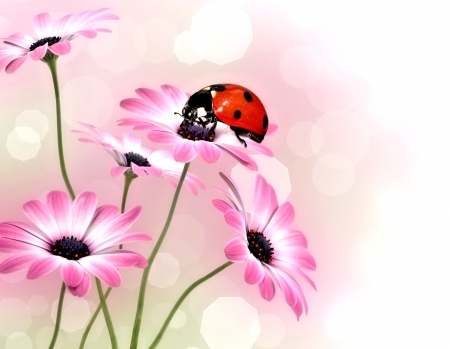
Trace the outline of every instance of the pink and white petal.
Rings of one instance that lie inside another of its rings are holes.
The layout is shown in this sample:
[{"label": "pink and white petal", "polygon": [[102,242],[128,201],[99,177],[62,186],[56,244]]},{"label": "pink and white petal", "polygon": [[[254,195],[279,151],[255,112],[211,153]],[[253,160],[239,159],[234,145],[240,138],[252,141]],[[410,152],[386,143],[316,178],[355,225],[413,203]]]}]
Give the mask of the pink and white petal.
[{"label": "pink and white petal", "polygon": [[289,228],[293,221],[295,217],[295,211],[293,205],[289,202],[285,202],[280,205],[278,209],[273,215],[266,227],[264,233],[270,240],[277,235],[277,231],[289,229]]},{"label": "pink and white petal", "polygon": [[308,247],[306,238],[300,230],[290,229],[285,231],[278,231],[277,236],[272,237],[271,241],[275,248],[280,247],[294,246],[295,245],[304,248]]},{"label": "pink and white petal", "polygon": [[96,194],[92,192],[83,192],[77,196],[72,206],[73,216],[72,234],[79,239],[83,237],[93,217],[96,210],[98,199]]},{"label": "pink and white petal", "polygon": [[278,125],[274,124],[269,124],[268,129],[266,133],[265,137],[269,137],[274,135],[278,129]]},{"label": "pink and white petal", "polygon": [[[232,178],[225,174],[221,172],[218,173],[227,184],[230,188],[236,199],[240,205],[243,212],[247,212],[243,201],[238,189],[237,186]],[[247,222],[246,225],[247,227]]]},{"label": "pink and white petal", "polygon": [[246,239],[247,230],[246,229],[245,221],[241,213],[240,212],[233,209],[229,209],[231,210],[226,211],[224,215],[226,223],[243,237]]},{"label": "pink and white petal", "polygon": [[251,230],[263,232],[269,221],[278,207],[278,202],[275,193],[273,189],[262,176],[258,174],[256,178],[255,186],[253,196],[253,203],[252,203],[254,210],[252,214],[249,226]]},{"label": "pink and white petal", "polygon": [[55,54],[59,56],[67,54],[71,51],[71,45],[70,41],[64,41],[51,45],[53,46],[48,47],[48,50]]},{"label": "pink and white petal", "polygon": [[299,275],[303,278],[304,278],[307,283],[315,290],[317,291],[316,287],[314,283],[311,278],[304,273],[298,266],[298,265],[287,262],[283,260],[280,260],[273,258],[271,262],[270,261],[270,265],[279,269],[282,268],[286,269]]},{"label": "pink and white petal", "polygon": [[96,30],[92,29],[86,29],[82,30],[76,31],[72,34],[76,35],[81,36],[88,38],[94,38],[98,35]]},{"label": "pink and white petal", "polygon": [[230,146],[223,144],[215,142],[215,144],[234,158],[245,167],[250,170],[253,171],[257,171],[258,167],[255,161],[250,157],[246,154]]},{"label": "pink and white petal", "polygon": [[27,276],[28,279],[35,279],[50,273],[59,267],[63,262],[64,258],[52,255],[48,252],[47,256],[43,256],[35,260],[31,265],[28,271]]},{"label": "pink and white petal", "polygon": [[21,253],[26,251],[33,252],[37,252],[41,251],[41,252],[46,254],[48,250],[44,250],[44,249],[30,243],[24,242],[2,237],[0,237],[0,252],[3,253]]},{"label": "pink and white petal", "polygon": [[23,33],[16,33],[4,39],[3,40],[4,43],[9,43],[20,47],[28,50],[29,52],[29,47],[36,41],[28,35]]},{"label": "pink and white petal", "polygon": [[122,166],[116,166],[118,167],[113,167],[110,172],[110,175],[114,178],[116,178],[121,175],[125,173],[130,167]]},{"label": "pink and white petal", "polygon": [[95,30],[98,32],[112,33],[112,30],[107,28],[96,28]]},{"label": "pink and white petal", "polygon": [[29,220],[33,223],[48,237],[50,241],[56,241],[62,237],[59,230],[57,223],[52,213],[49,209],[47,205],[42,202],[38,200],[33,200],[28,202],[23,205],[23,211]]},{"label": "pink and white petal", "polygon": [[245,265],[244,278],[247,283],[251,285],[259,283],[263,281],[265,274],[264,268],[261,263],[253,254],[249,253],[248,257],[245,263]]},{"label": "pink and white petal", "polygon": [[98,278],[107,285],[111,287],[116,287],[120,286],[122,280],[120,275],[116,268],[111,264],[104,260],[99,256],[88,256],[79,260],[79,262],[84,269]]},{"label": "pink and white petal", "polygon": [[4,260],[0,265],[0,273],[3,274],[15,273],[16,272],[28,269],[28,268],[33,261],[42,256],[42,253],[25,252],[13,255]]},{"label": "pink and white petal", "polygon": [[79,285],[82,281],[85,273],[84,270],[78,262],[74,260],[63,259],[61,266],[61,276],[66,285],[71,287],[75,287]]},{"label": "pink and white petal", "polygon": [[146,119],[152,120],[151,113],[159,115],[161,114],[161,112],[144,100],[136,98],[128,98],[120,102],[120,106],[124,109],[134,114],[142,117]]},{"label": "pink and white petal", "polygon": [[67,287],[69,292],[73,295],[79,297],[84,297],[89,291],[91,287],[91,277],[89,273],[84,272],[84,276],[82,281],[78,286],[74,287]]},{"label": "pink and white petal", "polygon": [[116,268],[125,268],[129,267],[134,266],[141,268],[147,267],[147,261],[144,257],[137,253],[125,250],[115,250],[117,251],[112,251],[96,254],[97,257],[100,257],[107,262],[111,264]]},{"label": "pink and white petal", "polygon": [[226,202],[222,200],[218,199],[214,199],[213,201],[212,199],[213,206],[223,213],[224,213],[228,210],[232,209],[231,205],[230,205]]},{"label": "pink and white petal", "polygon": [[275,286],[273,281],[270,275],[268,270],[265,270],[265,272],[263,280],[259,283],[259,287],[260,293],[263,299],[270,301],[274,298],[275,292]]},{"label": "pink and white petal", "polygon": [[69,20],[73,15],[74,14],[69,14],[59,19],[55,22],[53,27],[54,31],[53,34],[59,36],[63,36],[67,33],[66,32],[64,29],[66,25]]},{"label": "pink and white petal", "polygon": [[169,85],[165,84],[167,85],[162,85],[161,88],[165,94],[165,95],[169,97],[170,96],[173,102],[175,108],[178,108],[174,111],[180,110],[183,107],[186,102],[188,98],[186,94],[181,90],[175,86]]},{"label": "pink and white petal", "polygon": [[269,266],[273,276],[274,276],[282,291],[285,297],[285,299],[289,306],[292,307],[296,305],[297,301],[297,295],[295,291],[296,291],[288,281],[288,275],[280,270]]},{"label": "pink and white petal", "polygon": [[246,242],[242,237],[236,237],[229,241],[225,246],[224,250],[226,258],[230,260],[231,261],[241,263],[245,262],[249,256],[250,253]]},{"label": "pink and white petal", "polygon": [[182,138],[178,137],[178,139],[174,145],[173,149],[173,153],[174,159],[175,161],[184,163],[191,162],[197,155],[194,144],[194,141],[187,140]]},{"label": "pink and white petal", "polygon": [[161,177],[163,174],[163,170],[156,166],[152,165],[149,167],[143,167],[143,170],[147,173],[156,177]]},{"label": "pink and white petal", "polygon": [[154,90],[146,88],[139,88],[135,90],[138,95],[142,98],[146,99],[152,103],[158,108],[164,112],[171,112],[171,106],[167,101],[164,95]]},{"label": "pink and white petal", "polygon": [[99,234],[103,232],[105,226],[106,226],[117,217],[121,214],[117,206],[111,205],[105,205],[97,208],[91,221],[91,222],[82,239],[88,246],[93,241],[98,238]]},{"label": "pink and white petal", "polygon": [[46,249],[54,242],[43,234],[35,230],[31,227],[24,223],[12,221],[8,222],[4,222],[0,224],[0,236],[5,238],[9,238],[14,240],[21,241],[40,247]]},{"label": "pink and white petal", "polygon": [[59,231],[61,234],[61,236],[66,236],[70,237],[72,234],[73,215],[72,208],[72,202],[68,195],[61,191],[53,191],[48,193],[46,199],[46,204],[49,210],[53,216],[58,226]]},{"label": "pink and white petal", "polygon": [[133,171],[136,175],[140,177],[147,176],[147,172],[145,172],[143,168],[139,166],[132,162],[131,165],[131,167]]},{"label": "pink and white petal", "polygon": [[257,152],[267,156],[272,157],[274,156],[273,152],[266,146],[260,143],[258,143],[250,139],[246,141],[247,145],[247,149],[249,149]]},{"label": "pink and white petal", "polygon": [[174,144],[181,138],[174,133],[175,132],[167,131],[157,130],[153,130],[149,132],[147,136],[150,141],[161,144]]},{"label": "pink and white petal", "polygon": [[102,243],[98,244],[94,246],[89,246],[90,250],[94,253],[97,253],[104,250],[117,245],[122,244],[130,243],[140,241],[149,241],[152,239],[151,238],[148,234],[144,233],[126,233],[128,234],[121,235]]},{"label": "pink and white petal", "polygon": [[287,246],[285,247],[277,247],[274,251],[273,258],[287,262],[309,270],[316,270],[316,263],[314,259],[310,253],[306,249],[296,246]]},{"label": "pink and white petal", "polygon": [[220,160],[222,156],[222,153],[220,149],[215,145],[210,142],[199,140],[201,141],[195,141],[194,144],[195,149],[198,155],[206,162],[210,163],[214,163]]},{"label": "pink and white petal", "polygon": [[6,65],[5,72],[9,74],[13,73],[24,63],[27,58],[27,56],[22,56],[10,62]]},{"label": "pink and white petal", "polygon": [[36,33],[39,38],[44,38],[52,36],[53,27],[51,21],[50,15],[47,13],[42,13],[35,16],[32,21],[33,27]]},{"label": "pink and white petal", "polygon": [[[296,305],[290,308],[294,311],[294,312],[296,316],[298,321],[300,317],[303,312],[303,308],[302,303],[298,298]],[[307,313],[307,309],[305,309],[306,311],[306,315]]]}]

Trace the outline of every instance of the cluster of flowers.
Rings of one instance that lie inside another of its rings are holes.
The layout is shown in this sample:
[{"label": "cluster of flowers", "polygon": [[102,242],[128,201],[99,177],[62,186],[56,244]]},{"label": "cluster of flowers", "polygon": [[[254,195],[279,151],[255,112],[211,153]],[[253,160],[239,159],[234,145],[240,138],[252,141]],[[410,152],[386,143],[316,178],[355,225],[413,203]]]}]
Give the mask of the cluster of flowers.
[{"label": "cluster of flowers", "polygon": [[[37,228],[21,222],[11,221],[0,223],[0,252],[11,255],[0,264],[0,273],[11,273],[28,269],[27,278],[32,279],[38,278],[60,268],[63,284],[72,295],[83,297],[91,290],[91,274],[110,287],[121,285],[121,277],[117,269],[133,266],[146,269],[147,276],[151,262],[137,253],[122,249],[122,244],[152,239],[145,233],[127,233],[140,214],[141,206],[124,212],[126,193],[131,182],[138,177],[152,176],[164,178],[177,189],[174,199],[174,204],[183,184],[194,194],[205,187],[198,177],[188,172],[189,163],[198,156],[210,164],[220,160],[223,152],[228,153],[248,169],[257,170],[255,161],[243,151],[243,147],[229,126],[219,122],[212,140],[195,140],[179,132],[183,117],[179,114],[188,99],[188,95],[175,86],[163,85],[160,92],[146,88],[135,89],[138,97],[123,100],[119,105],[137,117],[118,120],[120,126],[131,126],[136,130],[147,130],[147,138],[154,143],[173,145],[173,152],[143,147],[141,138],[125,133],[120,137],[112,135],[91,125],[82,123],[84,130],[72,130],[80,134],[80,141],[100,146],[113,157],[117,164],[111,170],[111,177],[125,176],[124,198],[121,209],[112,205],[97,206],[97,195],[86,191],[76,196],[71,191],[65,168],[61,168],[70,195],[61,191],[51,191],[45,201],[31,200],[23,206],[23,213]],[[261,175],[257,176],[253,199],[253,213],[247,212],[237,186],[230,176],[219,173],[232,192],[218,189],[228,198],[228,202],[220,199],[213,200],[213,206],[223,213],[226,223],[240,235],[225,244],[225,257],[232,262],[245,263],[245,280],[249,285],[258,284],[261,296],[270,302],[275,294],[275,285],[279,286],[286,300],[298,319],[307,306],[303,291],[291,273],[300,276],[314,288],[314,284],[303,270],[315,270],[315,261],[307,250],[307,240],[301,231],[289,228],[295,217],[294,207],[288,202],[279,204],[274,189]],[[64,16],[53,24],[48,13],[38,14],[33,20],[36,38],[18,33],[2,39],[3,44],[0,48],[0,68],[9,73],[16,71],[28,58],[45,61],[52,71],[58,56],[70,53],[72,40],[77,37],[95,38],[99,32],[110,32],[104,28],[97,28],[98,24],[106,20],[118,20],[117,16],[104,12],[108,9],[100,9]],[[245,148],[273,157],[272,150],[248,138]],[[267,136],[274,134],[278,127],[269,124]],[[193,129],[203,130],[204,126],[194,124]],[[102,307],[106,318],[107,309]],[[62,149],[59,155],[63,158]]]}]

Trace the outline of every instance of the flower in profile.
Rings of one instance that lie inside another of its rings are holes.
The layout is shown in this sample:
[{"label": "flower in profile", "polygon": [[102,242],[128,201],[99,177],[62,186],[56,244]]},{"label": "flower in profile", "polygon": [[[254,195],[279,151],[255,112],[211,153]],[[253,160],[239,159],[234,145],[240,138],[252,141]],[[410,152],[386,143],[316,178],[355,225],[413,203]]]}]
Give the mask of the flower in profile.
[{"label": "flower in profile", "polygon": [[35,199],[23,205],[23,210],[28,219],[36,225],[36,229],[24,223],[13,221],[0,223],[0,252],[12,255],[0,264],[0,273],[11,273],[28,269],[27,279],[35,279],[45,275],[61,266],[61,276],[71,294],[82,297],[88,293],[91,285],[91,273],[110,287],[118,287],[121,283],[121,277],[116,268],[133,267],[146,268],[147,260],[141,255],[131,251],[117,249],[117,245],[138,241],[147,241],[152,239],[149,235],[144,233],[126,233],[139,216],[141,211],[140,205],[121,215],[116,206],[106,205],[97,208],[97,195],[91,192],[84,192],[78,195],[73,203],[65,192],[53,191],[47,195],[45,203]]},{"label": "flower in profile", "polygon": [[6,73],[12,73],[18,69],[25,61],[29,57],[33,60],[39,60],[44,59],[48,51],[55,56],[65,55],[71,51],[71,45],[70,41],[79,36],[90,38],[95,38],[99,32],[110,32],[110,30],[105,28],[93,28],[100,22],[108,20],[116,20],[120,18],[114,14],[104,13],[108,8],[102,8],[97,10],[89,10],[74,14],[70,14],[63,17],[58,20],[53,24],[48,13],[42,13],[34,17],[33,22],[33,26],[37,35],[35,38],[23,33],[17,33],[5,38],[0,39],[7,45],[0,46],[0,71],[5,67]]},{"label": "flower in profile", "polygon": [[258,284],[261,296],[268,301],[272,300],[275,294],[275,282],[279,286],[288,304],[294,312],[298,320],[304,309],[308,311],[306,300],[303,292],[299,284],[288,272],[299,275],[303,278],[315,289],[314,283],[305,273],[302,269],[315,270],[316,266],[314,259],[307,250],[307,240],[301,231],[289,228],[295,217],[294,209],[291,203],[285,202],[279,206],[274,189],[261,175],[257,175],[253,199],[253,214],[248,214],[245,209],[243,201],[233,180],[229,177],[220,173],[229,186],[235,198],[230,197],[226,192],[220,189],[231,201],[231,205],[225,201],[217,199],[213,201],[214,206],[222,212],[228,225],[238,232],[240,236],[232,239],[225,245],[225,255],[231,261],[245,263],[245,281],[250,284]]},{"label": "flower in profile", "polygon": [[[171,178],[178,180],[181,176],[183,169],[183,164],[174,161],[172,153],[165,150],[156,150],[145,147],[141,145],[141,139],[128,134],[124,134],[123,138],[114,136],[91,125],[79,122],[91,132],[75,130],[71,131],[81,133],[91,138],[80,137],[79,140],[83,142],[102,146],[116,161],[119,166],[116,166],[111,169],[111,177],[117,177],[122,174],[128,174],[134,177],[151,175],[164,178],[170,182],[175,188],[177,185]],[[196,186],[206,189],[204,185],[195,175],[187,173],[185,178],[184,183],[195,195],[198,193]]]},{"label": "flower in profile", "polygon": [[[174,144],[174,160],[184,163],[190,162],[198,155],[206,162],[213,163],[221,160],[223,150],[232,156],[246,167],[252,170],[257,170],[257,166],[254,160],[239,149],[243,147],[230,127],[222,122],[218,123],[214,132],[210,132],[210,127],[204,127],[197,124],[187,125],[183,124],[184,118],[177,113],[181,112],[189,96],[176,87],[169,85],[161,85],[162,93],[151,89],[140,88],[135,91],[140,98],[131,98],[121,101],[120,106],[140,117],[138,118],[127,118],[119,120],[119,126],[134,126],[134,129],[149,129],[148,138],[155,143],[168,144]],[[246,142],[248,149],[269,156],[273,156],[272,151],[267,147],[248,138]],[[277,130],[277,125],[270,125],[266,136],[273,134]]]}]

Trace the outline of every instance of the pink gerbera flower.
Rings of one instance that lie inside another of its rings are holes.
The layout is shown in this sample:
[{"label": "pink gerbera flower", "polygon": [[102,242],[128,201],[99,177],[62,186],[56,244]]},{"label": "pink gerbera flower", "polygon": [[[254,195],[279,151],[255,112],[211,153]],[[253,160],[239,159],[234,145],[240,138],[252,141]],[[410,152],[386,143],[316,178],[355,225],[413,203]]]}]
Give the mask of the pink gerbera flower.
[{"label": "pink gerbera flower", "polygon": [[[127,118],[119,120],[119,126],[131,125],[136,129],[149,129],[148,138],[154,142],[164,144],[174,144],[174,160],[184,163],[190,162],[198,155],[206,162],[213,163],[221,160],[223,150],[228,153],[249,169],[257,170],[256,162],[243,152],[237,149],[243,147],[230,127],[222,122],[218,123],[214,133],[210,133],[210,128],[195,124],[187,126],[179,127],[185,119],[177,113],[181,112],[189,96],[176,87],[169,85],[161,85],[162,93],[146,88],[140,88],[135,91],[141,98],[129,98],[120,102],[121,107],[135,114],[141,118]],[[252,140],[246,140],[248,149],[273,157],[272,151],[267,147]],[[277,130],[277,125],[270,125],[266,137],[272,134]]]},{"label": "pink gerbera flower", "polygon": [[[164,178],[170,182],[175,188],[177,185],[171,178],[179,179],[181,177],[183,164],[174,161],[172,153],[164,150],[156,150],[145,147],[141,145],[141,139],[125,133],[123,138],[114,136],[91,125],[79,122],[91,132],[75,130],[71,132],[81,133],[93,138],[78,138],[82,142],[94,144],[102,146],[116,161],[119,166],[116,166],[111,169],[111,177],[117,177],[123,173],[131,174],[133,177],[151,175]],[[185,179],[184,184],[196,195],[198,192],[196,186],[206,189],[204,185],[195,175],[187,173]]]},{"label": "pink gerbera flower", "polygon": [[274,189],[261,175],[257,175],[253,199],[253,212],[248,220],[243,201],[233,180],[229,177],[220,173],[229,186],[236,200],[232,199],[226,192],[220,189],[231,201],[232,206],[224,201],[216,199],[212,204],[223,213],[227,224],[241,235],[229,241],[225,247],[225,255],[231,261],[245,263],[245,281],[250,284],[259,284],[260,295],[268,301],[272,300],[275,294],[275,281],[281,289],[288,304],[299,319],[303,309],[308,310],[304,294],[299,284],[288,272],[294,273],[302,277],[315,289],[315,285],[309,277],[304,273],[303,269],[315,270],[316,266],[314,258],[307,252],[307,240],[301,231],[289,228],[295,217],[294,209],[290,202],[285,202],[279,206]]},{"label": "pink gerbera flower", "polygon": [[44,58],[48,51],[57,56],[64,55],[70,52],[71,48],[70,41],[79,36],[83,36],[89,38],[95,38],[98,32],[112,32],[108,29],[104,28],[92,28],[100,22],[107,20],[116,20],[120,18],[114,14],[104,13],[108,8],[103,8],[96,10],[89,10],[74,14],[70,14],[61,18],[52,24],[49,13],[42,13],[34,17],[33,22],[33,26],[37,36],[35,38],[23,33],[17,33],[5,38],[1,38],[6,45],[0,47],[0,71],[4,66],[6,73],[12,73],[20,67],[29,56],[33,60],[40,60]]},{"label": "pink gerbera flower", "polygon": [[97,208],[97,195],[91,192],[85,192],[78,195],[73,203],[65,192],[53,191],[46,196],[46,202],[35,200],[27,202],[23,207],[24,214],[39,228],[36,229],[24,223],[12,221],[0,223],[0,252],[12,254],[0,264],[0,273],[11,273],[28,269],[27,279],[35,279],[47,274],[61,266],[61,275],[69,290],[73,295],[82,297],[89,291],[91,284],[91,273],[110,287],[118,287],[121,283],[121,277],[116,268],[133,267],[146,268],[147,262],[143,256],[134,252],[113,248],[121,244],[138,241],[146,241],[151,240],[150,236],[144,233],[131,233],[125,234],[141,213],[141,207],[136,207],[123,214],[119,214],[119,208],[108,204]]}]

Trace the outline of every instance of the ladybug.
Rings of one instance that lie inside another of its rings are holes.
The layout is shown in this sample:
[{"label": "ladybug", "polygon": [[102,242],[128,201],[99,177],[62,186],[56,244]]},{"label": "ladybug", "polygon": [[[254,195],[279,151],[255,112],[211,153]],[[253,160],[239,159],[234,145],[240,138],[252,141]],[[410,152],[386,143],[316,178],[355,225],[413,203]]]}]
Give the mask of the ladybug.
[{"label": "ladybug", "polygon": [[205,127],[209,124],[214,123],[210,130],[213,134],[218,121],[227,124],[235,132],[237,139],[247,147],[246,143],[240,136],[245,136],[259,143],[262,142],[267,131],[269,122],[265,109],[259,98],[250,90],[242,86],[234,84],[214,84],[206,87],[202,89],[190,96],[185,105],[181,115],[184,119],[184,124],[192,124],[195,122]]}]

